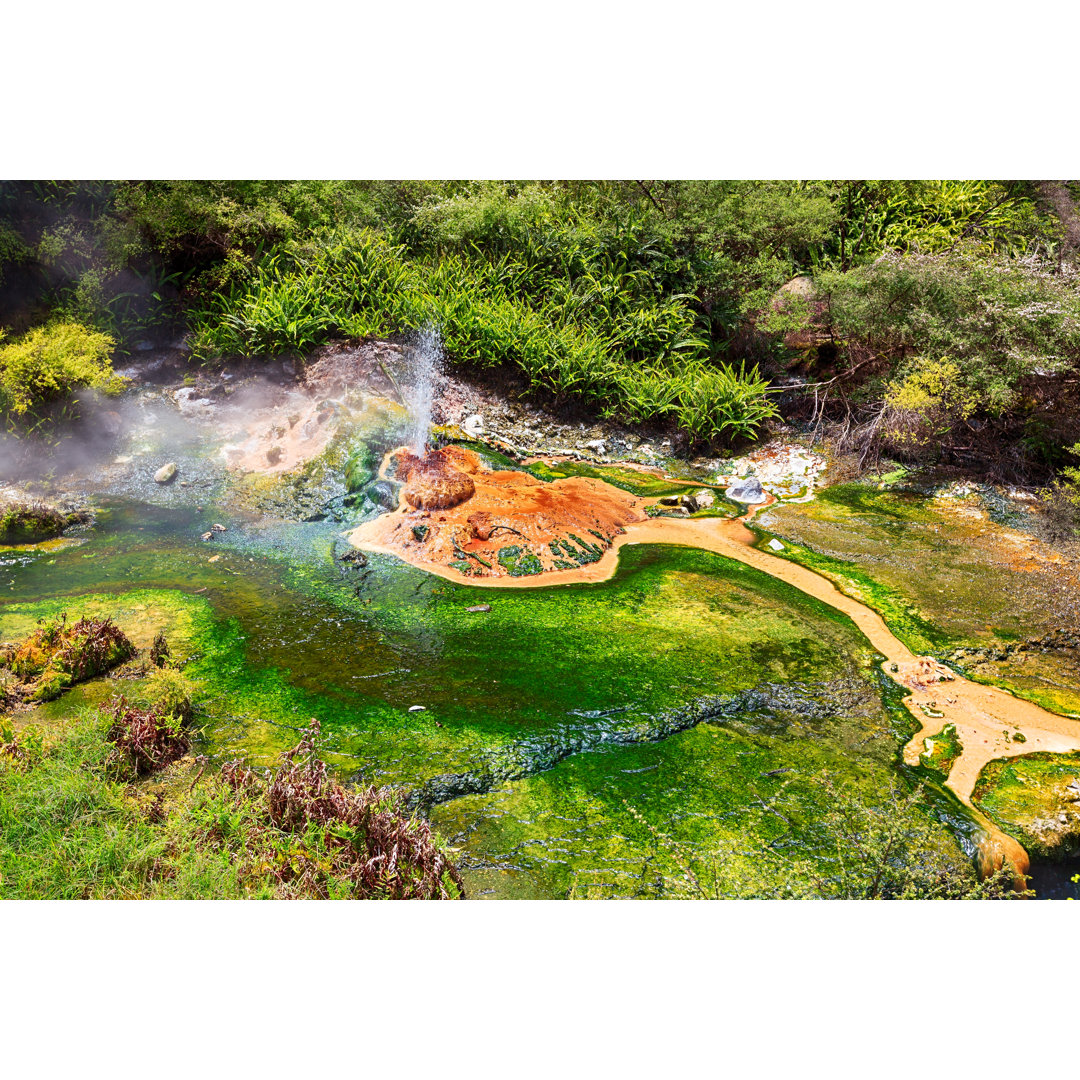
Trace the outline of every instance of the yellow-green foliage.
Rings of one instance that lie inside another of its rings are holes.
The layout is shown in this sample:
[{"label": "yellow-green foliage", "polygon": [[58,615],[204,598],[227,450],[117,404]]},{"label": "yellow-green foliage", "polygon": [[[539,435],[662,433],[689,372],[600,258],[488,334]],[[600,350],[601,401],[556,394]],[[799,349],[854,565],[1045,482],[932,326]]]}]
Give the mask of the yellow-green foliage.
[{"label": "yellow-green foliage", "polygon": [[109,335],[92,330],[76,322],[57,322],[36,328],[5,344],[0,338],[0,411],[20,415],[50,402],[67,396],[80,387],[91,387],[107,393],[120,392],[126,381],[113,373],[110,356],[115,342]]},{"label": "yellow-green foliage", "polygon": [[949,356],[938,358],[918,358],[912,362],[904,376],[887,384],[885,398],[888,414],[886,425],[891,439],[900,444],[923,445],[949,430],[955,421],[968,419],[979,407],[988,405],[976,389],[964,382],[960,365]]}]

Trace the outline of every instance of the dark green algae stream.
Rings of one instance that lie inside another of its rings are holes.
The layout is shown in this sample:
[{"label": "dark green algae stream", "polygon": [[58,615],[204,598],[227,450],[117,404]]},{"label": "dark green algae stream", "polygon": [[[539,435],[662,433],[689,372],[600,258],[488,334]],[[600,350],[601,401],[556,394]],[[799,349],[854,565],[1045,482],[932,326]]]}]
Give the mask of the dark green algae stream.
[{"label": "dark green algae stream", "polygon": [[[369,556],[366,568],[340,562],[342,524],[273,525],[236,519],[211,543],[197,539],[217,513],[107,500],[79,543],[45,549],[8,549],[0,559],[0,637],[16,638],[44,613],[107,611],[145,643],[160,626],[200,687],[201,751],[219,761],[239,755],[264,766],[292,744],[311,716],[322,721],[328,761],[343,778],[399,785],[459,851],[470,895],[553,897],[569,895],[664,895],[648,821],[704,852],[724,843],[768,843],[828,861],[828,840],[817,825],[824,793],[811,781],[823,775],[871,800],[895,784],[899,748],[911,732],[910,720],[889,696],[872,649],[847,619],[827,606],[743,564],[701,550],[659,545],[624,548],[615,578],[602,583],[494,592],[444,581],[385,556]],[[98,679],[44,708],[55,714],[127,689],[124,683]],[[787,808],[780,816],[760,809],[782,784]],[[490,612],[467,612],[476,603],[491,603]],[[942,827],[941,843],[957,844]]]}]

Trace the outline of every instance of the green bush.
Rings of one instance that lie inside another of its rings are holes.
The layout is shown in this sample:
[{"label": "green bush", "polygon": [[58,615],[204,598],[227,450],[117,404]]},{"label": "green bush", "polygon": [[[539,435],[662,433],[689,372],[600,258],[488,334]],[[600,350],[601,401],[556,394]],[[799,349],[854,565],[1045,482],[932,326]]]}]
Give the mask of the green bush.
[{"label": "green bush", "polygon": [[110,356],[114,343],[111,337],[74,322],[56,322],[33,330],[6,344],[0,339],[0,412],[16,416],[36,411],[58,400],[67,398],[80,388],[89,387],[109,394],[119,392],[127,384],[112,372]]},{"label": "green bush", "polygon": [[870,392],[881,397],[885,407],[885,425],[897,444],[927,445],[977,413],[994,417],[1022,406],[1022,382],[1027,377],[1059,374],[1080,368],[1080,277],[1031,258],[989,257],[966,251],[943,256],[902,256],[893,252],[862,268],[844,273],[831,271],[818,275],[816,299],[824,305],[828,326],[851,366],[864,361],[888,362],[886,379],[870,386]]}]

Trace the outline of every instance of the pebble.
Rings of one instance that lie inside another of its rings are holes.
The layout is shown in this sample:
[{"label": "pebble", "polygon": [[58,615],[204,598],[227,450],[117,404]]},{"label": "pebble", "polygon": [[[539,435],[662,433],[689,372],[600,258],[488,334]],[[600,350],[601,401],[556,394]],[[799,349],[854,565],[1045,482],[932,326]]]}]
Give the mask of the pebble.
[{"label": "pebble", "polygon": [[155,483],[163,484],[167,483],[174,479],[177,473],[177,467],[175,463],[170,462],[158,469],[154,476]]},{"label": "pebble", "polygon": [[483,604],[472,606],[467,608],[466,611],[471,613],[482,612],[488,612],[492,609],[490,604]]},{"label": "pebble", "polygon": [[412,713],[426,710],[426,707],[421,705],[414,705],[409,707],[408,712]]}]

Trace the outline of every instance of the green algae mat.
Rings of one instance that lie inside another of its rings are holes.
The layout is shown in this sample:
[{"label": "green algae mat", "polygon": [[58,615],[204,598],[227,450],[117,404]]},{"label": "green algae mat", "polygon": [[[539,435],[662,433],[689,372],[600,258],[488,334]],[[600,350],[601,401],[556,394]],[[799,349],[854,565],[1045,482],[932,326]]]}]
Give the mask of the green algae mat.
[{"label": "green algae mat", "polygon": [[[826,857],[812,806],[824,797],[809,782],[822,776],[871,795],[893,784],[897,750],[911,730],[902,716],[884,705],[876,655],[845,617],[794,589],[719,555],[680,547],[646,546],[623,550],[617,575],[609,582],[492,593],[432,577],[385,556],[344,564],[338,534],[331,525],[269,526],[234,519],[212,544],[198,540],[205,523],[190,512],[119,502],[106,509],[83,544],[23,554],[0,609],[0,637],[14,638],[44,614],[110,613],[141,644],[162,628],[199,688],[203,751],[217,761],[241,755],[265,765],[296,741],[296,730],[318,716],[328,737],[328,759],[342,777],[401,785],[457,847],[476,895],[567,896],[597,891],[630,896],[657,840],[649,828],[663,826],[679,841],[704,850],[711,844],[769,842],[809,858]],[[770,795],[768,773],[780,777],[799,807],[778,811],[799,825],[776,836],[777,814],[756,809]],[[99,702],[117,687],[107,678],[84,686],[49,709]],[[524,870],[506,874],[507,852],[528,838],[539,856]],[[646,874],[650,890],[663,892],[662,879]],[[562,817],[576,822],[569,842]]]}]

